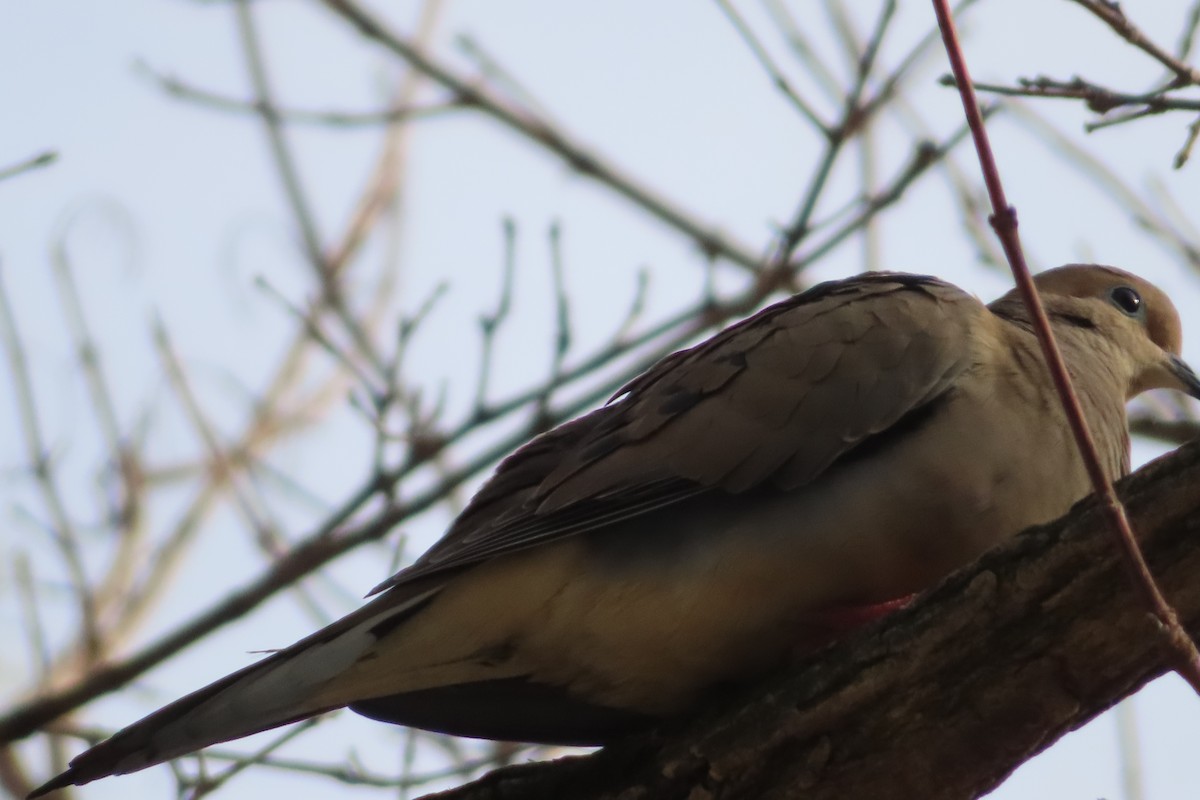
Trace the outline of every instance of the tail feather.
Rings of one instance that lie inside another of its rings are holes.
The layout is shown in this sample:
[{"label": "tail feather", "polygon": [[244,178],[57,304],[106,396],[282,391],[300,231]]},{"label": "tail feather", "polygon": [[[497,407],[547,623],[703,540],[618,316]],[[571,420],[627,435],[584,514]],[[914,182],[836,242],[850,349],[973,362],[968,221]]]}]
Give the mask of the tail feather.
[{"label": "tail feather", "polygon": [[130,773],[187,754],[207,746],[267,730],[337,708],[313,702],[320,689],[351,666],[376,643],[378,626],[394,626],[394,620],[411,615],[438,591],[437,587],[406,597],[387,595],[299,642],[176,701],[125,728],[72,760],[69,769],[29,794],[31,799],[71,785],[82,785],[106,776]]}]

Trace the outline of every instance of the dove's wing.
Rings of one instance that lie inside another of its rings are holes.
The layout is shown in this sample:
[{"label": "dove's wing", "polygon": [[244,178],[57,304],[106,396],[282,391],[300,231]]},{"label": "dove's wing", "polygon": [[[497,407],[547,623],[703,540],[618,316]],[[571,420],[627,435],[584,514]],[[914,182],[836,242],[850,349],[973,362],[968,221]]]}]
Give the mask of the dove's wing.
[{"label": "dove's wing", "polygon": [[504,461],[443,538],[413,565],[377,587],[375,592],[436,572],[453,569],[629,519],[706,492],[740,493],[759,486],[793,489],[811,483],[839,460],[928,411],[972,362],[971,330],[990,314],[979,301],[954,286],[927,276],[880,273],[820,285],[772,306],[695,347],[672,354],[624,387],[610,405],[539,436]]}]

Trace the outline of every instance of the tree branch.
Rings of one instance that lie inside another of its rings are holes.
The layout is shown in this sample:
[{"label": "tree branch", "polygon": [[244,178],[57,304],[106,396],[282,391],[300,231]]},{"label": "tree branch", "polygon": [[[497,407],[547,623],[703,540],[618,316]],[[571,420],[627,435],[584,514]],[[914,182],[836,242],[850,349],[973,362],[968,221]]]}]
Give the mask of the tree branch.
[{"label": "tree branch", "polygon": [[[1169,669],[1170,652],[1161,645],[1161,631],[1144,609],[1110,540],[1102,510],[1088,500],[1060,521],[1030,530],[956,574],[904,610],[672,730],[637,736],[592,755],[500,769],[473,783],[436,796],[441,800],[508,800],[690,797],[852,799],[902,796],[946,800],[978,797],[998,785],[1016,766]],[[1147,559],[1191,631],[1200,627],[1200,486],[1200,442],[1150,464],[1118,485],[1142,538]]]}]

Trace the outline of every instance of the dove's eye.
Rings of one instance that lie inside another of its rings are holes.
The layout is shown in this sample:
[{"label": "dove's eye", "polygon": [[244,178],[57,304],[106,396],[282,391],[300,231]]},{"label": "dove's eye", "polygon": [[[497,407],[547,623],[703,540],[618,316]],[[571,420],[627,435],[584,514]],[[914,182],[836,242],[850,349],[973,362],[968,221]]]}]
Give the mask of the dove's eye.
[{"label": "dove's eye", "polygon": [[1113,304],[1125,314],[1131,317],[1139,317],[1143,312],[1143,303],[1142,298],[1136,290],[1127,286],[1118,286],[1111,290],[1110,297]]}]

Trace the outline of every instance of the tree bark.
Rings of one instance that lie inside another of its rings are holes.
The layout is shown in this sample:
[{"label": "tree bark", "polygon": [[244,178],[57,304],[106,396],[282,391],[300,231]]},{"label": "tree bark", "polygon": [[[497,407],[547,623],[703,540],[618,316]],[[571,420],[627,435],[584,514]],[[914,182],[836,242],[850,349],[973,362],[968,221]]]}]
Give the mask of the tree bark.
[{"label": "tree bark", "polygon": [[[439,800],[623,800],[804,798],[808,800],[901,797],[947,800],[977,797],[998,785],[1021,763],[1169,669],[1171,654],[1157,625],[1135,593],[1103,514],[1088,500],[1057,522],[1031,529],[957,573],[904,609],[738,695],[663,730],[636,736],[591,755],[505,768],[438,796]],[[1118,485],[1150,566],[1189,631],[1200,630],[1200,445],[1198,441],[1148,465]]]}]

